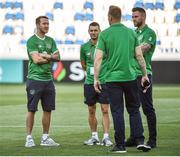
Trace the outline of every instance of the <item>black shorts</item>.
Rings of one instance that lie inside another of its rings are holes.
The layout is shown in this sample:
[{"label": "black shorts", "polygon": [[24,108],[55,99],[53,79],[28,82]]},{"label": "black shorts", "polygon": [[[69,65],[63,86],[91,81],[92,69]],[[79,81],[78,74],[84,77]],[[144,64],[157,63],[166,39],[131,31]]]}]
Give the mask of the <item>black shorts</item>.
[{"label": "black shorts", "polygon": [[102,89],[101,93],[97,93],[94,88],[93,84],[84,84],[84,103],[88,105],[93,105],[97,103],[98,101],[101,104],[109,104],[108,96],[107,91],[106,85],[105,84],[101,84]]},{"label": "black shorts", "polygon": [[38,103],[40,99],[43,111],[51,112],[49,111],[54,110],[55,110],[55,89],[54,84],[52,80],[48,81],[41,81],[31,80],[27,80],[26,84],[27,98],[27,105],[28,111],[34,112],[38,110]]}]

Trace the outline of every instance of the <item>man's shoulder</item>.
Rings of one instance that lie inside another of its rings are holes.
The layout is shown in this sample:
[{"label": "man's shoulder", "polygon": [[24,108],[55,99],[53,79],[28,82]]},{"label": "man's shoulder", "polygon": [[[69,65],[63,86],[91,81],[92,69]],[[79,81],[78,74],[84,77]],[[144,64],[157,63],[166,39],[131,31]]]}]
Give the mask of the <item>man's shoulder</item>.
[{"label": "man's shoulder", "polygon": [[88,41],[80,46],[82,47],[80,48],[84,48],[88,46],[89,46],[89,41]]},{"label": "man's shoulder", "polygon": [[49,40],[54,40],[52,37],[45,35],[45,38]]},{"label": "man's shoulder", "polygon": [[34,35],[30,36],[27,41],[28,42],[33,41],[36,37],[35,33]]},{"label": "man's shoulder", "polygon": [[150,27],[148,25],[147,30],[147,32],[155,35],[156,34],[154,30]]}]

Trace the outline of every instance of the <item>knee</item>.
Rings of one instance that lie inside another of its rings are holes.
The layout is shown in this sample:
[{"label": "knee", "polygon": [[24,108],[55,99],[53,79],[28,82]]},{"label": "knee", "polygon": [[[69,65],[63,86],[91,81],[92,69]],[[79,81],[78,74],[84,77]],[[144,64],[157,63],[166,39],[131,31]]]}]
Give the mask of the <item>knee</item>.
[{"label": "knee", "polygon": [[104,115],[108,115],[109,113],[109,112],[108,108],[103,108],[102,111],[103,116]]}]

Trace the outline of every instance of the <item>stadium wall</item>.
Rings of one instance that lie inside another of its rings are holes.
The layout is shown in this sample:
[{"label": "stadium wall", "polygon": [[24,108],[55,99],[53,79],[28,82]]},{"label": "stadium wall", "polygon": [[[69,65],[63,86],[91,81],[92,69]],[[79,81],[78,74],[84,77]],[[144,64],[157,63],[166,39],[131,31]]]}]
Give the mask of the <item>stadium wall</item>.
[{"label": "stadium wall", "polygon": [[[152,62],[153,74],[153,82],[157,84],[180,84],[180,73],[178,67],[180,67],[180,61],[154,61]],[[62,61],[58,66],[57,63],[54,65],[53,66],[53,70],[54,78],[56,81],[57,82],[83,82],[85,77],[84,73],[81,67],[80,62],[79,60],[75,60],[73,61]],[[26,80],[27,72],[27,60],[25,60],[24,63],[24,81]]]},{"label": "stadium wall", "polygon": [[[57,63],[53,64],[52,66],[53,76],[55,81],[58,82],[66,82],[71,83],[69,82],[78,83],[83,83],[85,76],[85,75],[81,67],[80,61],[78,60],[64,60],[64,61]],[[153,74],[153,82],[156,84],[180,84],[180,73],[178,67],[180,67],[180,61],[154,61],[152,62]],[[0,60],[0,83],[22,83],[26,81],[28,62],[28,60]]]}]

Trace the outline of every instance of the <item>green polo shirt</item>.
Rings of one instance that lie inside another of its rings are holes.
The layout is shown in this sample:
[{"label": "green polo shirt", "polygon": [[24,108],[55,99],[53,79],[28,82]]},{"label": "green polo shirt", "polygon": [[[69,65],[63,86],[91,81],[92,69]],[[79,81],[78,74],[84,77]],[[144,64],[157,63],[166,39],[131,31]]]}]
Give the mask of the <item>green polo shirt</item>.
[{"label": "green polo shirt", "polygon": [[[80,60],[85,62],[86,64],[86,75],[85,84],[93,84],[94,82],[94,75],[91,71],[93,68],[94,70],[94,53],[96,45],[94,45],[90,42],[92,41],[90,39],[89,41],[81,46],[80,51]],[[101,84],[105,83],[106,66],[106,58],[107,57],[103,56],[103,59],[101,67],[99,76],[99,80]]]},{"label": "green polo shirt", "polygon": [[[151,47],[149,51],[144,53],[144,56],[143,54],[146,64],[147,74],[152,74],[151,61],[155,48],[156,44],[156,35],[154,31],[150,28],[149,29],[148,25],[146,25],[141,29],[136,29],[136,31],[139,43],[141,44],[139,45],[146,43],[151,45]],[[142,72],[141,72],[139,64],[136,62],[137,75],[142,75]]]},{"label": "green polo shirt", "polygon": [[136,79],[135,60],[135,48],[139,45],[138,42],[135,32],[127,27],[120,23],[115,23],[100,33],[97,44],[97,49],[98,49],[102,50],[105,55],[107,55],[107,65],[106,82],[119,82],[135,80]]},{"label": "green polo shirt", "polygon": [[27,77],[28,79],[37,80],[43,81],[52,80],[51,62],[44,64],[35,64],[32,59],[31,54],[36,53],[43,53],[52,54],[57,52],[58,50],[55,42],[51,37],[45,36],[43,39],[39,37],[35,34],[28,39],[27,44],[27,50],[29,59],[28,70],[28,75]]}]

